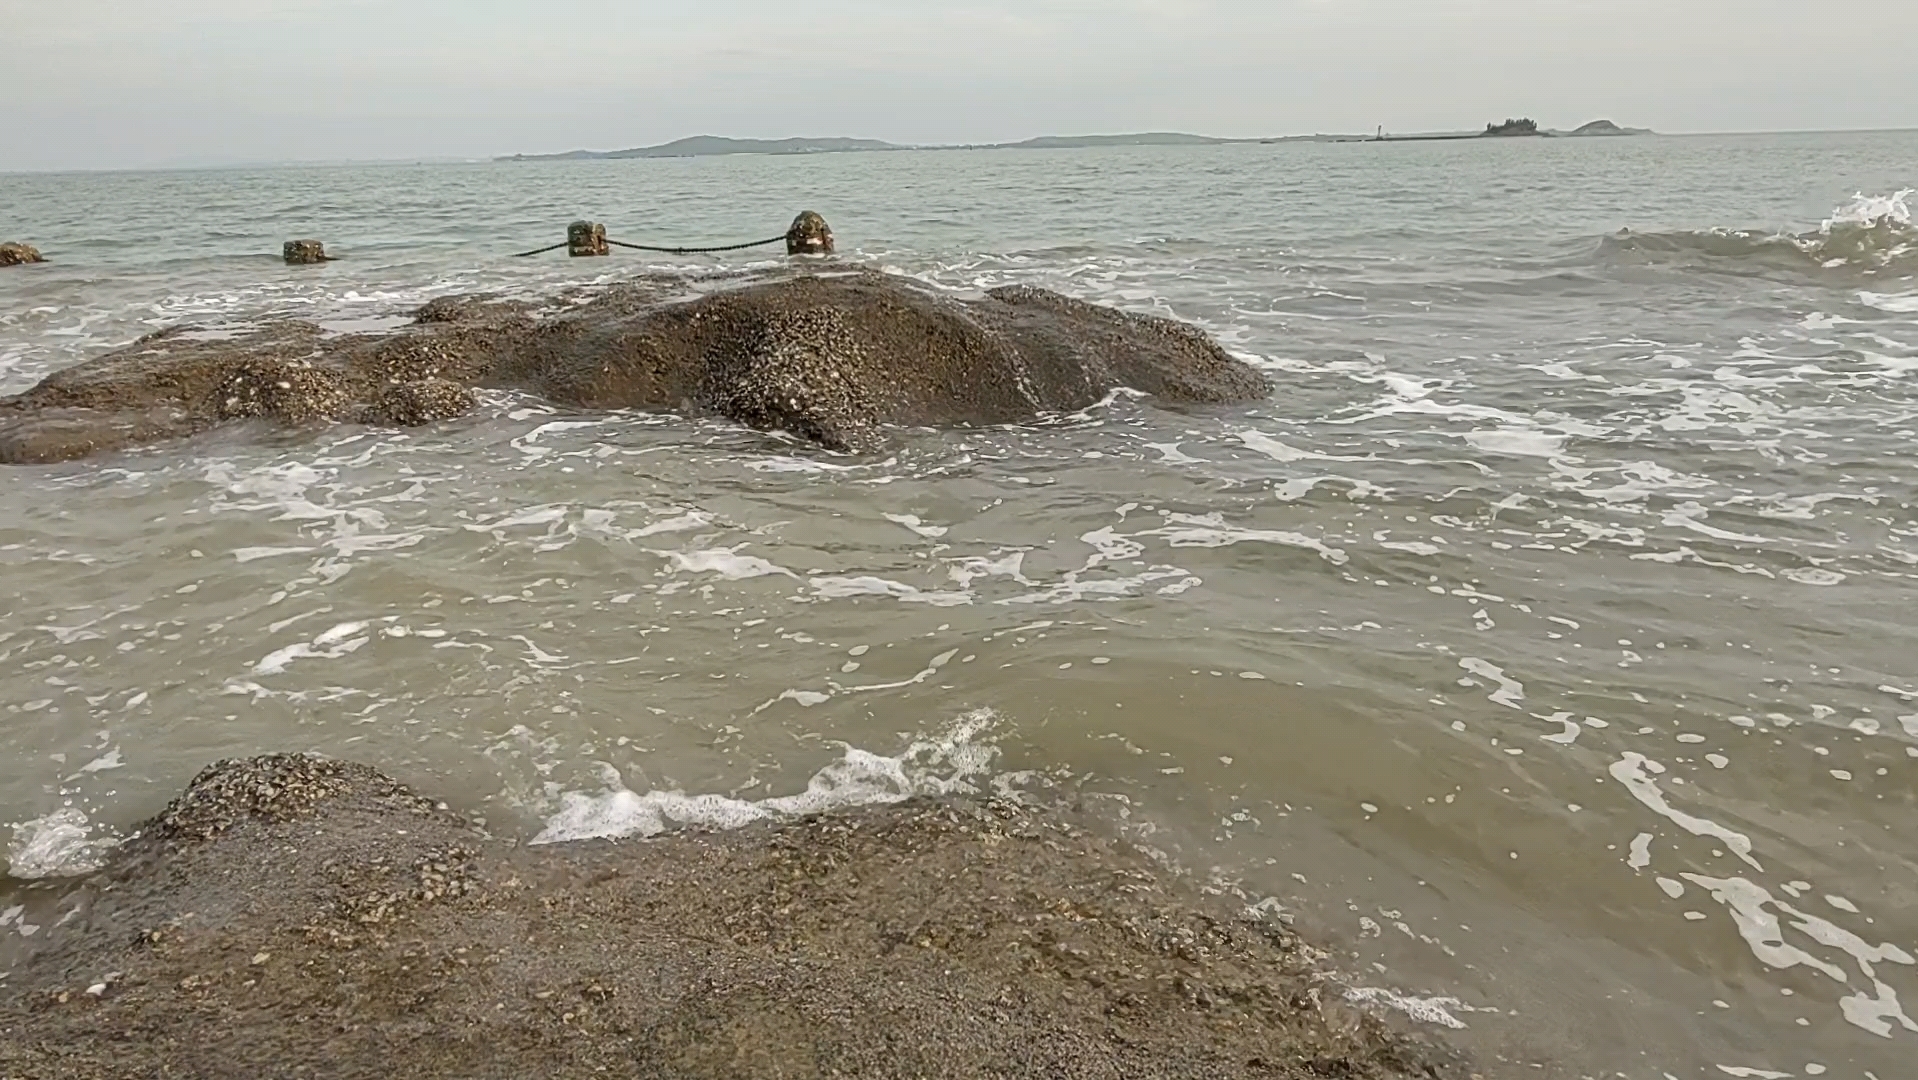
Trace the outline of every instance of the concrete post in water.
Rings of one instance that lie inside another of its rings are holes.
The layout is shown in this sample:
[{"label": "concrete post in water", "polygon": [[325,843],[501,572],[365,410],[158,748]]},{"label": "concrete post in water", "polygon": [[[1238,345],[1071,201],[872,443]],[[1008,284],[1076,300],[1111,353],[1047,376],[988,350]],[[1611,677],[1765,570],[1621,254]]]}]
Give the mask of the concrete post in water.
[{"label": "concrete post in water", "polygon": [[804,211],[795,218],[785,237],[788,255],[813,254],[831,254],[834,250],[834,238],[829,226],[822,216],[812,211]]},{"label": "concrete post in water", "polygon": [[27,244],[7,242],[0,244],[0,267],[6,267],[34,263],[41,263],[45,261],[37,249]]},{"label": "concrete post in water", "polygon": [[326,255],[322,241],[305,239],[286,241],[283,246],[283,261],[289,265],[307,265],[323,263],[332,260]]},{"label": "concrete post in water", "polygon": [[580,220],[572,223],[568,226],[567,235],[568,254],[573,257],[607,256],[610,252],[604,225]]}]

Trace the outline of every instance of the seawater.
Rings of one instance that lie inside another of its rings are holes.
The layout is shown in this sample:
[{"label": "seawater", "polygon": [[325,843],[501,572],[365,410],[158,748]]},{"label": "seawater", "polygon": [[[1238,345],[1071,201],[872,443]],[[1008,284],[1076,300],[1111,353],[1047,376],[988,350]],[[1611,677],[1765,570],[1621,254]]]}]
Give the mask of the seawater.
[{"label": "seawater", "polygon": [[[309,749],[369,761],[529,841],[636,835],[927,794],[993,792],[1085,801],[1209,888],[1295,920],[1325,944],[1348,996],[1447,1029],[1481,1054],[1552,1075],[1896,1078],[1918,1044],[1918,816],[1918,519],[1912,446],[1918,424],[1918,133],[971,152],[0,176],[0,234],[39,244],[53,264],[0,274],[0,392],[164,326],[307,318],[340,332],[397,325],[425,299],[465,291],[531,296],[663,270],[696,292],[767,255],[511,259],[587,216],[630,243],[701,244],[771,236],[802,208],[826,215],[849,262],[965,293],[1017,281],[1198,323],[1274,379],[1272,398],[1248,409],[1168,411],[1128,394],[1020,429],[900,432],[888,453],[846,458],[720,423],[656,415],[578,415],[502,393],[473,418],[427,429],[236,430],[96,461],[0,471],[0,820],[15,901],[0,896],[0,937],[42,934],[17,898],[89,868],[211,759]],[[279,265],[279,241],[311,234],[343,259],[315,269]]]}]

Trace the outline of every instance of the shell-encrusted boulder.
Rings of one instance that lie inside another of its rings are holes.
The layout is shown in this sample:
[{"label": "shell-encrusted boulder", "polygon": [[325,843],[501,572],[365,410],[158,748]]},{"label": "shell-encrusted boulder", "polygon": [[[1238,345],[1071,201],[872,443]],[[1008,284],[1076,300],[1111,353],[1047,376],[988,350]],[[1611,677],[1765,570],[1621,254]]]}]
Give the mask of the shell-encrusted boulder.
[{"label": "shell-encrusted boulder", "polygon": [[289,265],[311,265],[331,261],[321,241],[308,239],[286,241],[283,246],[283,261]]},{"label": "shell-encrusted boulder", "polygon": [[574,221],[568,226],[567,239],[568,254],[573,257],[590,257],[607,256],[610,252],[604,224],[582,221]]},{"label": "shell-encrusted boulder", "polygon": [[812,210],[798,214],[785,236],[788,255],[813,254],[831,254],[834,250],[834,239],[830,227],[822,216]]},{"label": "shell-encrusted boulder", "polygon": [[21,243],[0,243],[0,267],[8,267],[36,263],[41,263],[45,261],[40,252],[33,246]]},{"label": "shell-encrusted boulder", "polygon": [[283,321],[232,334],[170,328],[56,373],[16,397],[0,399],[0,463],[50,462],[188,435],[231,421],[257,419],[297,426],[326,422],[415,425],[462,415],[473,408],[479,387],[524,392],[569,409],[663,411],[725,418],[757,429],[783,431],[838,451],[874,449],[903,428],[1010,425],[1092,406],[1121,386],[1170,404],[1218,404],[1258,399],[1271,390],[1263,375],[1187,323],[1100,306],[1042,289],[1016,285],[965,298],[903,277],[867,271],[826,275],[779,271],[689,298],[643,280],[600,288],[552,305],[435,300],[412,324],[390,331],[330,335],[312,322]]}]

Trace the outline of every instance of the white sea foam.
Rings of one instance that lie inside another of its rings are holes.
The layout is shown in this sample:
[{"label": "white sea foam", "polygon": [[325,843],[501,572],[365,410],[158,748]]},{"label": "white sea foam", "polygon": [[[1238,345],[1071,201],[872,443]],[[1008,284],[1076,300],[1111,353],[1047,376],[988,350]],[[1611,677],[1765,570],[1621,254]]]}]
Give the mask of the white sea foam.
[{"label": "white sea foam", "polygon": [[1419,997],[1406,995],[1384,988],[1365,987],[1346,989],[1345,998],[1352,1003],[1388,1008],[1402,1013],[1414,1021],[1459,1030],[1467,1029],[1467,1025],[1454,1015],[1454,1011],[1471,1011],[1456,997]]},{"label": "white sea foam", "polygon": [[1167,515],[1168,526],[1144,531],[1134,535],[1163,537],[1171,547],[1223,547],[1243,543],[1261,543],[1298,548],[1314,552],[1332,565],[1343,565],[1349,561],[1348,554],[1321,541],[1296,532],[1246,529],[1230,526],[1224,523],[1222,514],[1196,515],[1175,513]]},{"label": "white sea foam", "polygon": [[1506,427],[1497,429],[1467,432],[1462,437],[1468,444],[1484,452],[1508,455],[1550,458],[1563,453],[1568,436],[1563,434],[1554,434],[1536,429],[1520,427]]},{"label": "white sea foam", "polygon": [[1524,684],[1507,676],[1504,669],[1480,658],[1466,658],[1459,661],[1459,667],[1497,684],[1497,688],[1490,696],[1491,700],[1509,708],[1520,709],[1525,698]]},{"label": "white sea foam", "polygon": [[337,659],[354,652],[368,643],[370,636],[364,633],[370,624],[365,622],[347,622],[338,624],[307,642],[301,642],[273,651],[256,663],[252,672],[257,675],[271,675],[283,673],[296,659]]},{"label": "white sea foam", "polygon": [[119,842],[115,838],[96,835],[94,826],[85,812],[69,807],[14,826],[14,835],[8,851],[8,873],[13,877],[29,880],[83,875],[99,868],[105,857]]},{"label": "white sea foam", "polygon": [[1298,449],[1262,432],[1248,429],[1237,434],[1238,439],[1247,447],[1277,462],[1286,463],[1306,460],[1344,462],[1355,462],[1373,460],[1368,456],[1339,456]]},{"label": "white sea foam", "polygon": [[1881,1038],[1892,1038],[1896,1026],[1918,1034],[1918,1023],[1906,1013],[1895,990],[1879,977],[1878,968],[1886,963],[1910,967],[1918,962],[1908,951],[1892,943],[1871,944],[1861,937],[1821,917],[1806,913],[1776,898],[1765,888],[1744,878],[1722,879],[1688,873],[1679,876],[1708,891],[1729,912],[1749,948],[1760,961],[1775,969],[1809,968],[1850,989],[1856,986],[1850,973],[1787,938],[1787,928],[1808,939],[1806,943],[1848,954],[1869,990],[1856,990],[1839,1001],[1846,1021]]},{"label": "white sea foam", "polygon": [[1886,294],[1864,291],[1859,294],[1860,303],[1884,312],[1899,314],[1918,314],[1918,293],[1910,294]]},{"label": "white sea foam", "polygon": [[1820,231],[1828,234],[1848,226],[1872,228],[1884,226],[1908,227],[1913,225],[1913,216],[1909,201],[1918,189],[1903,189],[1886,196],[1870,196],[1857,192],[1848,204],[1838,208],[1821,224]]},{"label": "white sea foam", "polygon": [[1738,857],[1753,868],[1762,871],[1762,867],[1752,855],[1753,845],[1749,837],[1710,820],[1681,811],[1673,807],[1653,777],[1667,772],[1665,766],[1636,752],[1627,752],[1609,767],[1610,776],[1621,784],[1641,803],[1693,835],[1721,840]]},{"label": "white sea foam", "polygon": [[856,576],[817,576],[808,580],[815,597],[824,600],[855,598],[865,596],[889,597],[904,603],[917,603],[940,607],[964,606],[973,603],[974,597],[970,591],[925,590],[909,584],[869,575]]},{"label": "white sea foam", "polygon": [[782,576],[798,579],[799,575],[760,557],[739,555],[736,547],[688,551],[654,552],[668,559],[670,573],[712,574],[722,579],[734,581],[773,576]]},{"label": "white sea foam", "polygon": [[931,539],[943,538],[949,531],[947,527],[927,524],[915,515],[888,514],[883,515],[887,520],[900,525],[920,536]]},{"label": "white sea foam", "polygon": [[624,786],[616,770],[602,765],[605,789],[597,793],[565,792],[559,808],[532,843],[544,844],[604,837],[653,837],[673,826],[733,829],[763,821],[865,805],[894,804],[916,796],[972,795],[988,791],[994,783],[990,769],[999,752],[989,737],[997,719],[989,709],[968,714],[941,733],[917,740],[896,756],[885,756],[844,744],[842,758],[817,771],[803,792],[757,800],[669,791],[633,792]]}]

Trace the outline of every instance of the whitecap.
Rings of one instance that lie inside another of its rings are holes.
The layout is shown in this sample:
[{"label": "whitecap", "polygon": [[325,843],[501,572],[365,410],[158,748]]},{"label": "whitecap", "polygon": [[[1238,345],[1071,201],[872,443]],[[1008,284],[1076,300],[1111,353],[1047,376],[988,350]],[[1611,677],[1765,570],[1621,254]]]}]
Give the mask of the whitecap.
[{"label": "whitecap", "polygon": [[1515,456],[1554,457],[1562,452],[1569,437],[1561,434],[1553,434],[1535,429],[1507,428],[1467,432],[1462,437],[1468,444],[1481,451]]},{"label": "whitecap", "polygon": [[77,808],[63,808],[52,813],[16,825],[8,856],[8,873],[13,877],[28,880],[82,875],[98,869],[105,857],[118,843],[117,839],[96,836],[88,815]]},{"label": "whitecap", "polygon": [[1628,752],[1608,769],[1613,779],[1623,785],[1641,803],[1693,835],[1718,839],[1743,861],[1754,868],[1762,871],[1762,867],[1752,855],[1753,845],[1749,837],[1717,823],[1673,808],[1653,777],[1667,771],[1663,765],[1635,752]]},{"label": "whitecap", "polygon": [[927,524],[915,515],[891,514],[884,514],[885,519],[906,528],[919,536],[931,539],[943,538],[949,531],[948,527]]},{"label": "whitecap", "polygon": [[268,675],[283,673],[292,662],[299,659],[337,659],[356,651],[369,641],[370,637],[362,633],[370,625],[365,622],[349,622],[336,625],[308,642],[297,643],[269,653],[254,665],[253,674]]},{"label": "whitecap", "polygon": [[817,576],[808,580],[815,598],[823,600],[844,599],[865,596],[890,597],[904,603],[922,603],[937,607],[965,606],[973,603],[973,594],[969,591],[944,591],[924,590],[908,584],[874,576]]},{"label": "whitecap", "polygon": [[978,710],[963,717],[946,731],[914,741],[900,755],[886,756],[844,744],[841,758],[816,772],[803,792],[757,800],[660,790],[637,793],[625,787],[616,769],[602,765],[605,788],[599,793],[564,792],[561,806],[531,843],[547,844],[607,837],[655,837],[674,825],[733,829],[768,820],[807,815],[859,806],[895,804],[917,796],[971,795],[988,790],[992,784],[991,767],[999,750],[987,737],[997,720],[991,710]]},{"label": "whitecap", "polygon": [[1367,987],[1346,989],[1345,998],[1351,1003],[1390,1008],[1402,1013],[1414,1021],[1459,1030],[1467,1029],[1467,1025],[1453,1015],[1453,1010],[1468,1011],[1460,1000],[1454,997],[1419,997],[1404,995],[1388,989]]},{"label": "whitecap", "polygon": [[1504,669],[1480,658],[1464,658],[1459,661],[1459,667],[1496,683],[1499,687],[1489,696],[1492,701],[1510,708],[1519,709],[1525,697],[1525,691],[1522,683],[1507,677]]},{"label": "whitecap", "polygon": [[1918,294],[1883,294],[1866,291],[1859,294],[1860,301],[1867,306],[1890,313],[1903,314],[1918,314]]},{"label": "whitecap", "polygon": [[755,556],[740,556],[735,547],[697,550],[688,552],[654,552],[667,558],[671,565],[668,572],[705,573],[714,574],[725,580],[743,580],[772,576],[784,576],[797,579],[798,575],[789,570]]},{"label": "whitecap", "polygon": [[1176,548],[1203,547],[1214,548],[1246,543],[1263,543],[1298,548],[1311,551],[1333,565],[1345,565],[1349,560],[1348,554],[1323,542],[1296,532],[1246,529],[1225,525],[1221,514],[1195,515],[1174,513],[1167,515],[1168,527],[1144,531],[1135,535],[1164,537],[1170,546]]}]

